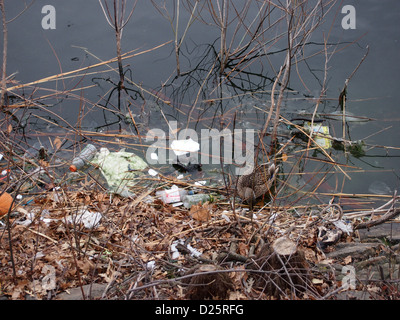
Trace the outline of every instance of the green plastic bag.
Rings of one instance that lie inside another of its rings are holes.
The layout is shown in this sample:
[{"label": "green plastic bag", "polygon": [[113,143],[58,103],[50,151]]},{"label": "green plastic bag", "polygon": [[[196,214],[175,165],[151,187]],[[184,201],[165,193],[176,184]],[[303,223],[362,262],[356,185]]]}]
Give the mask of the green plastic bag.
[{"label": "green plastic bag", "polygon": [[117,152],[111,152],[106,148],[101,148],[99,152],[95,156],[91,162],[98,165],[101,172],[108,184],[110,191],[125,197],[133,195],[128,189],[128,188],[135,185],[138,181],[138,177],[142,175],[142,170],[147,169],[147,163],[141,158],[133,153],[126,152],[124,149]]}]

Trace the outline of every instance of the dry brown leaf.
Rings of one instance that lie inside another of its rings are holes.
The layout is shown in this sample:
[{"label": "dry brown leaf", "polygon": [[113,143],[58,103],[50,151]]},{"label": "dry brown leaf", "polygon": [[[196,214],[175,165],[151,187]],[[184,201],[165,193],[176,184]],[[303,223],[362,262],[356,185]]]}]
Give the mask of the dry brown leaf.
[{"label": "dry brown leaf", "polygon": [[40,166],[44,167],[44,168],[49,166],[49,162],[41,159],[39,159],[39,162],[38,160]]},{"label": "dry brown leaf", "polygon": [[239,254],[246,256],[247,256],[248,252],[248,245],[244,244],[246,243],[241,242],[239,243],[238,244],[238,248]]},{"label": "dry brown leaf", "polygon": [[309,261],[311,261],[315,263],[318,262],[318,259],[317,259],[315,251],[310,248],[304,248],[302,249],[305,255],[305,258]]},{"label": "dry brown leaf", "polygon": [[90,270],[93,266],[93,265],[90,261],[85,259],[85,261],[79,260],[77,262],[78,267],[82,270],[83,273],[88,274]]},{"label": "dry brown leaf", "polygon": [[243,293],[239,291],[231,291],[229,295],[229,300],[246,300],[247,298],[247,296]]},{"label": "dry brown leaf", "polygon": [[163,222],[168,224],[175,225],[177,222],[175,218],[171,217],[167,217],[163,219]]},{"label": "dry brown leaf", "polygon": [[98,202],[105,202],[109,201],[109,196],[105,193],[97,193],[99,194],[95,194],[95,197]]},{"label": "dry brown leaf", "polygon": [[352,262],[352,258],[350,255],[344,258],[344,262],[346,265]]},{"label": "dry brown leaf", "polygon": [[42,269],[42,273],[45,274],[45,275],[42,280],[41,286],[44,291],[46,292],[46,290],[52,290],[56,288],[56,276],[55,269],[53,266],[49,265],[44,265],[44,267]]},{"label": "dry brown leaf", "polygon": [[60,138],[58,137],[56,137],[53,142],[54,145],[57,150],[61,148],[62,142]]},{"label": "dry brown leaf", "polygon": [[209,220],[210,220],[211,216],[208,206],[205,204],[203,205],[193,205],[190,210],[189,213],[193,219],[194,219],[201,222],[205,222]]}]

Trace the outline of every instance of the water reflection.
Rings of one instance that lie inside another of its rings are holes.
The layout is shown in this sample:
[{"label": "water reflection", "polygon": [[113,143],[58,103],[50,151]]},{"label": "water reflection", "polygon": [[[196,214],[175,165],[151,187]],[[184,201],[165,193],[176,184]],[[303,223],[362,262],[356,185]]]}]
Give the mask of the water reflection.
[{"label": "water reflection", "polygon": [[[352,101],[356,91],[362,99],[367,92],[360,90],[356,77],[349,83],[347,107],[345,111],[340,110],[338,99],[345,81],[364,53],[362,46],[349,46],[357,37],[346,42],[337,40],[344,30],[333,29],[334,36],[327,42],[323,41],[324,26],[313,29],[306,25],[298,30],[305,38],[291,44],[295,49],[292,56],[290,81],[285,82],[279,74],[289,48],[286,23],[277,7],[269,7],[268,2],[250,1],[242,2],[232,1],[230,7],[221,9],[220,15],[210,7],[213,2],[184,1],[179,17],[176,5],[162,7],[159,2],[153,1],[153,6],[138,3],[136,10],[146,12],[155,24],[147,34],[142,26],[136,24],[135,15],[126,27],[121,39],[123,50],[143,47],[144,43],[136,42],[146,35],[150,44],[169,43],[162,47],[119,62],[117,68],[114,62],[65,77],[19,89],[8,97],[8,108],[2,114],[1,129],[9,134],[9,140],[20,146],[22,154],[44,147],[50,155],[54,153],[54,138],[63,140],[61,158],[71,156],[77,147],[94,140],[114,148],[124,147],[143,154],[148,146],[144,138],[150,129],[157,128],[169,133],[169,122],[176,121],[178,130],[189,128],[200,133],[202,129],[230,130],[251,128],[255,130],[254,148],[259,150],[257,162],[262,163],[274,159],[282,167],[278,179],[281,191],[277,198],[283,204],[296,204],[299,200],[328,201],[333,193],[365,193],[368,185],[376,186],[367,172],[388,167],[396,169],[396,149],[385,149],[385,155],[372,154],[379,144],[368,137],[382,130],[373,110],[365,113]],[[106,57],[114,57],[116,50],[112,33],[106,33],[100,50],[97,39],[92,41],[84,31],[85,49],[68,50],[68,56],[60,55],[60,65],[80,62],[80,69],[97,63]],[[306,127],[308,121],[328,128],[331,147],[326,148],[316,145]],[[233,183],[235,164],[223,165],[207,164],[202,168],[205,176],[213,170],[220,170],[220,175],[231,174]],[[398,181],[395,177],[389,185],[370,188],[373,194],[388,193],[396,188]],[[105,30],[103,16],[86,16],[99,30]],[[335,68],[328,67],[327,55],[335,57],[338,50],[339,67]],[[62,44],[62,36],[70,31],[59,28],[57,32],[59,39],[52,39],[56,48]],[[356,59],[347,59],[345,51],[349,47],[361,55]],[[280,102],[280,111],[271,108],[272,98],[278,103],[280,88],[284,88]],[[24,65],[11,58],[10,65],[11,71]],[[46,73],[55,74],[63,72],[53,66],[46,69]],[[329,22],[333,22],[334,6],[331,13],[324,17]],[[376,164],[378,157],[385,157],[386,162]],[[10,55],[18,49],[11,42]],[[58,4],[56,8],[66,7],[74,4]],[[304,17],[299,13],[295,20],[300,22]],[[24,21],[16,21],[20,29],[24,26]],[[82,19],[83,13],[78,13],[76,19]],[[35,45],[26,40],[26,47]],[[34,19],[32,15],[26,14],[26,19]],[[361,82],[373,81],[367,77]],[[125,80],[121,86],[121,74]],[[271,96],[275,84],[275,94]]]}]

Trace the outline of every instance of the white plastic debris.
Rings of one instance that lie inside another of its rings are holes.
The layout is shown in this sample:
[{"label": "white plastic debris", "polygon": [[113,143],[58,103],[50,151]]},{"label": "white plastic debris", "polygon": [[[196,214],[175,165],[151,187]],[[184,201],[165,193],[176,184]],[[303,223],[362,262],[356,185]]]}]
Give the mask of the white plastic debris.
[{"label": "white plastic debris", "polygon": [[196,249],[192,247],[188,244],[187,247],[190,251],[192,256],[198,257],[202,255],[202,253]]},{"label": "white plastic debris", "polygon": [[173,203],[172,206],[175,207],[182,206],[183,204],[183,202],[175,202],[177,203]]},{"label": "white plastic debris", "polygon": [[153,169],[149,169],[148,172],[151,176],[155,176],[158,175],[158,172]]},{"label": "white plastic debris", "polygon": [[153,260],[151,261],[149,261],[146,265],[147,270],[154,270],[155,266],[155,261]]},{"label": "white plastic debris", "polygon": [[226,215],[230,213],[229,212],[225,210],[222,212],[222,213],[221,217],[225,219],[229,224],[231,221],[228,215]]},{"label": "white plastic debris", "polygon": [[101,213],[97,212],[92,212],[88,210],[83,210],[83,212],[82,213],[72,217],[68,217],[67,221],[72,223],[72,221],[75,221],[75,223],[83,223],[86,229],[91,229],[97,226],[100,221],[102,217]]},{"label": "white plastic debris", "polygon": [[24,216],[21,221],[20,219],[17,221],[16,222],[17,224],[22,225],[26,227],[30,225],[33,221],[35,217],[35,213],[24,210],[23,212]]},{"label": "white plastic debris", "polygon": [[279,215],[279,213],[274,213],[272,214],[271,214],[268,220],[268,223],[272,224],[275,223],[275,222]]},{"label": "white plastic debris", "polygon": [[42,252],[44,251],[40,251],[36,253],[34,257],[35,261],[37,259],[39,259],[45,256],[46,255]]},{"label": "white plastic debris", "polygon": [[178,244],[185,245],[186,248],[190,251],[191,255],[197,257],[201,256],[202,254],[201,252],[194,248],[189,244],[186,245],[183,243],[185,243],[183,239],[179,239],[172,242],[171,247],[172,259],[177,260],[180,254],[177,248],[176,247]]},{"label": "white plastic debris", "polygon": [[336,227],[349,235],[353,232],[353,228],[351,224],[346,222],[342,220],[336,220],[338,221],[334,221],[333,223]]},{"label": "white plastic debris", "polygon": [[187,194],[187,190],[186,190],[179,188],[175,185],[174,185],[168,190],[164,190],[158,191],[156,192],[156,196],[160,198],[165,203],[173,203],[180,202],[182,197]]},{"label": "white plastic debris", "polygon": [[158,160],[158,155],[155,153],[151,153],[150,156],[152,160]]},{"label": "white plastic debris", "polygon": [[183,140],[174,140],[171,144],[171,148],[177,156],[185,155],[186,154],[192,152],[197,152],[200,148],[200,147],[199,143],[190,138],[191,139]]},{"label": "white plastic debris", "polygon": [[174,260],[178,259],[180,254],[176,247],[179,242],[179,240],[176,240],[172,242],[171,246],[171,250],[172,256],[170,257]]},{"label": "white plastic debris", "polygon": [[54,188],[53,189],[53,198],[54,202],[60,202],[60,199],[58,190],[60,190],[60,187],[56,187]]}]

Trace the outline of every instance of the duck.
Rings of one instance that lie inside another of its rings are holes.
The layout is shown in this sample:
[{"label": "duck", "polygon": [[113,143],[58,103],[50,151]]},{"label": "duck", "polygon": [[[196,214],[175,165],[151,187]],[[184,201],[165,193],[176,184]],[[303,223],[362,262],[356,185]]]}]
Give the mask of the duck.
[{"label": "duck", "polygon": [[257,166],[250,174],[239,176],[237,183],[237,193],[241,199],[249,205],[251,210],[253,210],[253,207],[256,202],[256,199],[268,193],[272,185],[276,178],[279,168],[273,163],[268,162]]}]

